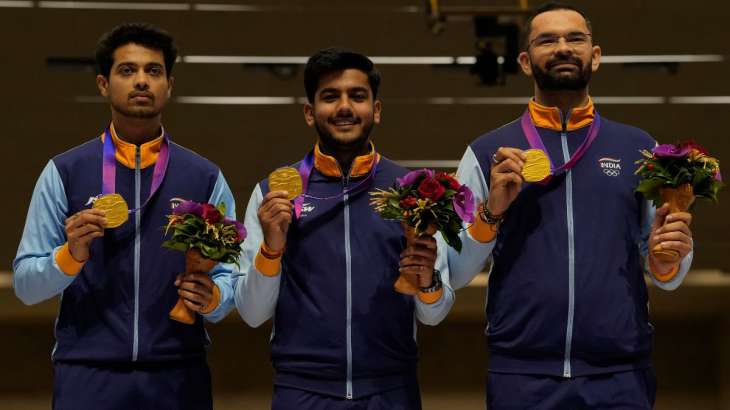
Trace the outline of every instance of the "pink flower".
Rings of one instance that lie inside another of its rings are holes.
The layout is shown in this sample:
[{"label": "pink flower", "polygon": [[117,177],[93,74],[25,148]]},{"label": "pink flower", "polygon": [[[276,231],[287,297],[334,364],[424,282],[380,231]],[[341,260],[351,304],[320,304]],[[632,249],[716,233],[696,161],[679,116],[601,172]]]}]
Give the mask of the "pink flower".
[{"label": "pink flower", "polygon": [[432,178],[434,176],[434,172],[432,170],[424,169],[415,170],[408,173],[402,177],[396,179],[399,186],[403,187],[414,184],[420,177],[428,177]]},{"label": "pink flower", "polygon": [[455,211],[464,222],[470,223],[474,223],[474,214],[475,206],[473,194],[469,188],[465,185],[461,185],[453,198],[453,205]]},{"label": "pink flower", "polygon": [[243,224],[237,220],[226,217],[223,220],[225,224],[235,226],[237,233],[237,241],[242,241],[246,238],[247,234],[247,232]]},{"label": "pink flower", "polygon": [[692,150],[696,150],[705,155],[709,154],[704,148],[692,140],[690,140],[676,144],[664,144],[656,146],[652,151],[657,158],[680,158],[689,155]]},{"label": "pink flower", "polygon": [[173,209],[172,213],[175,215],[179,215],[190,214],[202,217],[203,213],[203,206],[195,201],[186,200],[182,202]]},{"label": "pink flower", "polygon": [[651,152],[658,158],[679,158],[684,157],[690,152],[690,148],[686,146],[681,145],[667,144],[662,144],[656,146]]}]

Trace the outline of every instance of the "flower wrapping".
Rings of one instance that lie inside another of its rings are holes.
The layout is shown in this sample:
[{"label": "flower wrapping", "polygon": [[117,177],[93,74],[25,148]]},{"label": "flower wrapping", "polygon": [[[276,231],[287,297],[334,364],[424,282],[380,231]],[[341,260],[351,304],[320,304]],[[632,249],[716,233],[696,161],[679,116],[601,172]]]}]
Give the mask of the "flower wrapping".
[{"label": "flower wrapping", "polygon": [[430,226],[441,232],[447,244],[460,252],[462,244],[458,234],[462,229],[462,222],[473,223],[475,206],[472,191],[465,185],[460,184],[452,174],[425,169],[412,171],[397,179],[393,187],[386,190],[379,189],[371,194],[371,204],[377,213],[386,219],[399,221],[415,230],[416,235],[426,234]]}]

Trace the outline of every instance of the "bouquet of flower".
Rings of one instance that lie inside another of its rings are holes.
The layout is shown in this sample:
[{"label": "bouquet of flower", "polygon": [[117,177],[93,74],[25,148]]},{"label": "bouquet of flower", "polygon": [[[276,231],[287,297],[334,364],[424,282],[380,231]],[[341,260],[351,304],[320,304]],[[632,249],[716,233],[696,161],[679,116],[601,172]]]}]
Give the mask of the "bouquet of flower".
[{"label": "bouquet of flower", "polygon": [[172,231],[172,237],[163,243],[164,247],[185,252],[191,249],[196,249],[206,258],[217,262],[230,263],[237,263],[240,252],[240,245],[246,237],[246,231],[243,225],[238,221],[225,217],[226,206],[223,202],[216,207],[210,204],[203,204],[192,201],[183,201],[173,209],[172,214],[167,216],[169,221],[165,231],[165,235]]},{"label": "bouquet of flower", "polygon": [[640,166],[635,172],[643,178],[636,191],[642,193],[647,199],[652,200],[657,207],[668,201],[662,198],[662,189],[671,188],[678,189],[684,186],[684,190],[691,186],[692,195],[708,199],[716,203],[718,191],[723,185],[718,160],[710,156],[704,148],[692,141],[682,143],[657,145],[651,152],[645,150],[641,151],[644,158],[636,162]]},{"label": "bouquet of flower", "polygon": [[[168,223],[165,229],[165,235],[171,232],[173,236],[168,240],[163,242],[163,247],[186,252],[186,273],[208,273],[218,262],[229,263],[238,263],[240,252],[240,246],[246,236],[246,231],[243,224],[233,219],[225,217],[226,206],[223,202],[216,207],[210,204],[184,200],[178,203],[174,208],[172,214],[168,216]],[[195,322],[195,316],[185,305],[180,298],[170,313],[170,318],[184,323],[191,324]]]},{"label": "bouquet of flower", "polygon": [[[650,151],[646,150],[640,151],[644,158],[636,162],[639,166],[636,172],[642,179],[636,190],[652,201],[657,208],[665,203],[669,203],[670,213],[688,211],[694,202],[695,197],[707,198],[716,204],[718,192],[723,186],[718,160],[710,156],[704,148],[692,141],[675,144],[667,144],[659,145]],[[658,244],[652,251],[655,256],[664,261],[675,261],[679,254],[674,251],[662,250]]]},{"label": "bouquet of flower", "polygon": [[[378,190],[371,193],[371,205],[383,218],[400,221],[404,226],[407,238],[414,238],[421,235],[430,235],[440,231],[447,244],[460,252],[462,245],[459,234],[462,229],[462,221],[473,224],[475,207],[472,193],[468,187],[459,183],[453,176],[443,172],[436,173],[428,168],[410,172],[397,180],[393,187],[387,190]],[[415,293],[413,283],[403,288],[404,280],[401,276],[396,284],[396,289],[403,293]]]}]

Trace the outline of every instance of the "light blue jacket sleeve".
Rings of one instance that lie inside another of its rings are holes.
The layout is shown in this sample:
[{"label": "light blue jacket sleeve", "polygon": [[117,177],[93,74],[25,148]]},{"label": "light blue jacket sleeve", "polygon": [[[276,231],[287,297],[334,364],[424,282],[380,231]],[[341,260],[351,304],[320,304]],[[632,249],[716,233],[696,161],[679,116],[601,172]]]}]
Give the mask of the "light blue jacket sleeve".
[{"label": "light blue jacket sleeve", "polygon": [[642,232],[641,241],[639,245],[641,254],[644,258],[645,264],[645,270],[651,278],[654,284],[661,289],[668,291],[672,291],[676,289],[680,286],[690,269],[693,257],[693,249],[684,257],[680,263],[679,269],[676,275],[670,280],[666,282],[659,281],[651,272],[649,267],[648,248],[649,238],[651,233],[651,229],[656,213],[656,209],[651,201],[644,200],[642,216]]},{"label": "light blue jacket sleeve", "polygon": [[448,246],[439,232],[435,236],[437,243],[437,259],[435,265],[435,269],[440,271],[443,289],[443,293],[440,299],[433,303],[429,304],[423,302],[415,295],[415,307],[417,319],[424,324],[434,326],[441,322],[447,315],[452,307],[455,300],[455,293],[450,283],[450,277],[447,259]]},{"label": "light blue jacket sleeve", "polygon": [[248,236],[242,245],[241,270],[243,274],[237,284],[235,294],[235,304],[240,315],[247,324],[252,327],[257,327],[273,317],[279,294],[281,275],[281,270],[274,276],[266,276],[256,268],[255,263],[256,256],[264,240],[262,228],[257,214],[259,207],[263,200],[263,194],[258,183],[251,196],[246,212],[244,223]]},{"label": "light blue jacket sleeve", "polygon": [[17,297],[26,305],[32,305],[48,299],[60,293],[73,282],[75,276],[65,275],[57,265],[55,255],[66,241],[65,230],[65,220],[69,209],[62,179],[53,161],[49,161],[40,175],[33,192],[22,236],[16,256],[13,262],[13,286]]},{"label": "light blue jacket sleeve", "polygon": [[[227,264],[219,263],[211,272],[211,277],[220,290],[220,303],[213,311],[202,315],[205,319],[211,322],[217,322],[226,317],[234,307],[234,293],[235,285],[240,274],[234,270],[236,264]],[[208,202],[216,206],[222,202],[226,204],[226,217],[236,219],[235,205],[235,201],[232,193],[222,173],[219,170],[219,174],[211,196]]]},{"label": "light blue jacket sleeve", "polygon": [[[468,285],[478,273],[482,271],[494,247],[495,239],[487,243],[482,243],[473,239],[467,230],[468,226],[464,224],[460,237],[462,241],[462,249],[460,253],[448,246],[448,263],[451,279],[451,283],[454,289],[459,289]],[[457,178],[459,182],[468,186],[474,194],[475,203],[477,207],[488,198],[488,188],[480,165],[473,151],[468,147],[461,160],[457,172]]]}]

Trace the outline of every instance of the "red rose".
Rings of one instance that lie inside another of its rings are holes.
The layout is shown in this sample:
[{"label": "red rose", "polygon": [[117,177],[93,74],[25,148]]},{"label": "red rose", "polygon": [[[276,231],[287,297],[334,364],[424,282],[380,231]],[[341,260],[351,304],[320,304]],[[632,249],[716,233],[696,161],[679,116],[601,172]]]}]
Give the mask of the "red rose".
[{"label": "red rose", "polygon": [[436,179],[447,184],[450,189],[458,190],[460,186],[459,182],[453,177],[450,175],[444,172],[439,172],[441,173],[436,174]]},{"label": "red rose", "polygon": [[425,199],[431,199],[432,201],[436,201],[444,195],[445,189],[442,184],[438,182],[435,178],[426,178],[419,184],[418,191],[421,197]]},{"label": "red rose", "polygon": [[210,204],[203,204],[202,218],[206,220],[207,222],[211,223],[215,223],[219,222],[222,218],[221,214],[216,207]]},{"label": "red rose", "polygon": [[410,196],[401,200],[400,203],[401,208],[406,209],[411,209],[417,206],[417,199],[414,197]]}]

